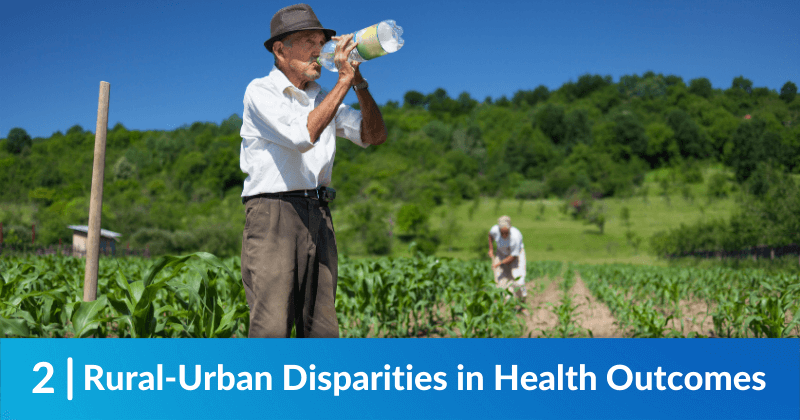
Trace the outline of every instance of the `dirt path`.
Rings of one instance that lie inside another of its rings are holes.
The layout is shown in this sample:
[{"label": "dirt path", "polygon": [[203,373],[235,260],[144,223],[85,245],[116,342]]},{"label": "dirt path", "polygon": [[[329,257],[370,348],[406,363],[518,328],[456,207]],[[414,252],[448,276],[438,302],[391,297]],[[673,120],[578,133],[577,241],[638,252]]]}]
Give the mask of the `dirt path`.
[{"label": "dirt path", "polygon": [[[529,334],[533,337],[537,337],[541,335],[541,330],[549,330],[555,328],[558,322],[557,317],[553,311],[552,306],[557,305],[561,297],[561,293],[558,287],[561,281],[560,277],[551,282],[543,292],[539,293],[532,293],[535,287],[528,286],[528,303],[530,307],[530,311],[523,311],[523,314],[526,318],[526,329],[524,336]],[[537,279],[534,284],[540,279]]]},{"label": "dirt path", "polygon": [[615,324],[616,320],[607,306],[592,295],[578,274],[575,283],[570,291],[573,297],[574,302],[580,305],[577,309],[578,315],[576,323],[583,328],[592,331],[594,337],[606,338],[611,337],[625,337],[624,333]]},{"label": "dirt path", "polygon": [[[692,332],[715,337],[713,321],[706,303],[700,300],[680,300],[679,305],[681,317],[675,317],[667,323],[667,327],[680,331],[685,336]],[[665,310],[665,315],[674,314],[674,310]],[[683,326],[680,325],[683,320]]]},{"label": "dirt path", "polygon": [[[607,306],[595,298],[588,289],[579,275],[569,292],[574,304],[578,305],[575,311],[577,315],[574,323],[584,330],[591,330],[594,337],[624,337],[623,332],[618,329],[613,316]],[[543,292],[529,295],[531,309],[530,313],[525,313],[527,329],[525,336],[530,333],[532,337],[541,337],[543,331],[554,329],[558,324],[558,320],[553,308],[559,305],[562,295],[559,286],[563,280],[560,276],[550,283]]]}]

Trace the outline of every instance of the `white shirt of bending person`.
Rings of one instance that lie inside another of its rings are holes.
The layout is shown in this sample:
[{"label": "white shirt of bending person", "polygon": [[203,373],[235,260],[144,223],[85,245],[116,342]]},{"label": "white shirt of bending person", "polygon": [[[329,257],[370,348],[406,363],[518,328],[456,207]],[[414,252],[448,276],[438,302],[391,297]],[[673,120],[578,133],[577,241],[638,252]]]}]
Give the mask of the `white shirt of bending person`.
[{"label": "white shirt of bending person", "polygon": [[316,143],[312,143],[307,126],[309,113],[321,103],[326,94],[316,82],[310,81],[304,91],[296,88],[280,70],[273,66],[268,76],[253,80],[247,87],[244,98],[243,124],[240,133],[242,140],[240,152],[240,169],[248,175],[244,182],[243,197],[264,193],[272,193],[313,188],[330,185],[335,151],[336,136],[343,137],[364,148],[369,146],[361,141],[361,112],[344,104],[340,105],[332,121],[324,130]]},{"label": "white shirt of bending person", "polygon": [[496,255],[501,261],[510,255],[519,257],[521,251],[524,247],[522,240],[523,238],[521,232],[515,227],[510,227],[508,238],[503,238],[500,232],[500,227],[496,223],[488,232],[497,245],[497,253]]}]

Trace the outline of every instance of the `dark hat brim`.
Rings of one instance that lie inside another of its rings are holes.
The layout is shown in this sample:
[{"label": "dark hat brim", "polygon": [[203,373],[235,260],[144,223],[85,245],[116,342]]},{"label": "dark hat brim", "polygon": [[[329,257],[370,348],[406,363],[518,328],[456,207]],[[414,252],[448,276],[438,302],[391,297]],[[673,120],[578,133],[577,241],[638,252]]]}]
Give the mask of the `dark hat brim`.
[{"label": "dark hat brim", "polygon": [[269,52],[273,54],[273,44],[278,41],[294,33],[302,31],[311,30],[322,30],[326,37],[326,40],[330,40],[334,36],[336,35],[336,31],[320,27],[306,27],[287,31],[272,37],[263,43],[264,45]]}]

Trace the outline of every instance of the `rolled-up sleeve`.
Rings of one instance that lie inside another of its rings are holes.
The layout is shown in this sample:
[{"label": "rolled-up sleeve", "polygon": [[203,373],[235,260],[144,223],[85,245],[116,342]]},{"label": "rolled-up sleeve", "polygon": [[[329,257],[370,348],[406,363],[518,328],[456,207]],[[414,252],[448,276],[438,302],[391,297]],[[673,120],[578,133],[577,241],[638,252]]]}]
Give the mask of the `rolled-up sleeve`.
[{"label": "rolled-up sleeve", "polygon": [[280,101],[277,96],[283,93],[272,92],[264,86],[252,84],[247,88],[244,99],[243,123],[241,133],[242,137],[260,138],[303,153],[312,149],[314,145],[311,141],[307,125],[310,112],[292,112],[288,106]]},{"label": "rolled-up sleeve", "polygon": [[364,149],[370,145],[361,141],[361,128],[362,116],[361,112],[345,104],[341,104],[338,109],[335,117],[336,135],[350,140]]}]

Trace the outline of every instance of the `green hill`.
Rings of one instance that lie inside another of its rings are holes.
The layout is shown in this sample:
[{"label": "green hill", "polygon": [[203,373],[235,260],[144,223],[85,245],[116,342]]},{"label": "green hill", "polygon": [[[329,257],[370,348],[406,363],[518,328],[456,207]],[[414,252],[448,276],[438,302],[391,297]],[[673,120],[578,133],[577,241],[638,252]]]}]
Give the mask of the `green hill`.
[{"label": "green hill", "polygon": [[[728,89],[713,89],[706,78],[684,81],[678,76],[649,73],[612,78],[587,74],[552,91],[543,86],[518,92],[511,98],[486,98],[480,103],[465,92],[452,99],[442,88],[428,94],[407,91],[403,104],[391,101],[381,107],[390,135],[386,144],[363,150],[347,141],[339,141],[332,185],[339,193],[333,208],[342,251],[355,255],[404,253],[411,239],[427,249],[465,258],[478,254],[477,240],[501,214],[509,214],[524,233],[526,246],[536,259],[654,261],[647,245],[655,232],[712,217],[729,217],[736,207],[735,193],[765,193],[769,186],[764,173],[800,173],[800,100],[791,81],[780,92],[754,87],[751,81],[738,76]],[[238,255],[244,216],[239,197],[244,176],[239,169],[240,117],[233,115],[220,123],[199,122],[170,131],[136,131],[119,124],[108,131],[103,227],[123,234],[123,242],[139,248],[147,246],[156,254],[204,250],[220,255]],[[37,226],[37,244],[46,245],[71,240],[66,225],[87,223],[94,134],[76,126],[48,137],[31,139],[23,129],[15,128],[0,143],[0,218],[7,243],[24,242],[34,222]],[[591,204],[591,209],[573,218],[567,204],[578,199]],[[629,208],[631,227],[620,225],[622,208]]]}]

